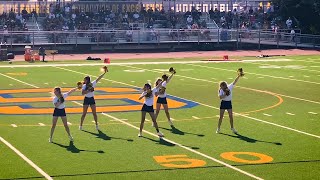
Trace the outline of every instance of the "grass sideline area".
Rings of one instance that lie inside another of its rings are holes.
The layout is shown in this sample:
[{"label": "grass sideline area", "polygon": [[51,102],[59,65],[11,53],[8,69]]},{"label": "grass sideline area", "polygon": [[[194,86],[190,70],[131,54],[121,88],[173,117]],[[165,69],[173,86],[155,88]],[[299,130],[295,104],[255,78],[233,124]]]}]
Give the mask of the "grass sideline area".
[{"label": "grass sideline area", "polygon": [[[85,75],[90,75],[94,80],[100,73],[100,64],[88,61],[58,61],[43,63],[14,62],[9,67],[7,62],[0,62],[0,82],[6,85],[0,86],[0,179],[37,179],[44,178],[39,169],[53,179],[203,179],[317,179],[320,174],[320,135],[319,131],[320,107],[320,56],[283,56],[267,58],[241,57],[230,58],[240,60],[258,60],[254,61],[218,62],[220,63],[190,62],[204,59],[200,58],[168,59],[170,58],[151,59],[111,60],[109,71],[97,85],[95,95],[97,102],[100,131],[95,130],[92,114],[88,113],[82,131],[78,129],[81,113],[83,98],[79,90],[66,99],[66,109],[70,129],[75,141],[70,143],[60,119],[55,131],[52,143],[48,143],[49,133],[51,126],[53,106],[50,93],[55,86],[61,86],[63,92],[75,86],[77,81],[82,81]],[[141,102],[136,99],[140,96],[139,89],[147,81],[153,82],[172,66],[176,69],[177,73],[167,87],[170,113],[176,128],[171,128],[166,119],[165,113],[162,109],[157,120],[166,138],[160,139],[156,136],[150,121],[146,121],[144,137],[137,138],[141,115]],[[233,91],[233,108],[235,117],[235,127],[240,134],[233,134],[229,126],[229,119],[226,112],[222,125],[221,134],[216,134],[220,102],[217,95],[218,83],[224,80],[231,83],[237,75],[236,70],[240,67],[244,68],[245,76],[241,78]],[[10,143],[13,147],[37,166],[38,170],[25,161],[4,142]],[[60,64],[74,64],[68,67],[54,66]],[[34,65],[27,68],[19,65]],[[93,66],[83,65],[91,62]],[[180,61],[184,63],[169,64]],[[118,65],[113,63],[128,63]],[[156,62],[166,62],[161,65]],[[41,65],[54,65],[47,67]]]}]

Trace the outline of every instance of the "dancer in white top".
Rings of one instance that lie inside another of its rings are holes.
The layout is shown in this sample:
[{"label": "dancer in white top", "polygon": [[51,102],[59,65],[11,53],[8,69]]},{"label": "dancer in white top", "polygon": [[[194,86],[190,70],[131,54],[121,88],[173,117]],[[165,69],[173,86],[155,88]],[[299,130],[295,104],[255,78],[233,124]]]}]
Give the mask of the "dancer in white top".
[{"label": "dancer in white top", "polygon": [[228,85],[225,81],[221,82],[220,82],[219,86],[218,95],[221,100],[220,107],[220,115],[218,125],[216,132],[216,133],[220,133],[220,129],[221,125],[225,110],[227,110],[229,115],[230,120],[230,124],[232,132],[236,134],[238,133],[234,127],[233,119],[232,104],[232,91],[235,85],[238,81],[240,77],[244,76],[244,74],[242,70],[242,68],[241,67],[238,71],[239,73],[235,80],[232,83]]},{"label": "dancer in white top", "polygon": [[99,81],[105,74],[108,70],[106,66],[105,66],[103,70],[104,72],[95,80],[91,82],[91,80],[90,76],[86,76],[84,79],[84,83],[82,87],[82,95],[86,95],[85,96],[83,104],[83,112],[81,118],[79,129],[80,130],[84,129],[83,128],[82,126],[87,113],[88,107],[90,106],[91,108],[95,123],[96,127],[96,130],[99,130],[98,124],[98,120],[96,112],[96,105],[94,97],[94,89]]},{"label": "dancer in white top", "polygon": [[55,97],[53,99],[53,103],[55,107],[53,114],[52,125],[49,140],[50,144],[52,141],[53,135],[57,122],[58,118],[61,117],[63,123],[66,131],[69,137],[70,141],[73,141],[73,137],[71,136],[69,128],[67,123],[67,119],[65,109],[65,103],[64,105],[65,100],[72,92],[76,91],[77,88],[71,89],[69,92],[61,94],[61,89],[60,87],[56,87],[55,89],[54,87],[54,93]]}]

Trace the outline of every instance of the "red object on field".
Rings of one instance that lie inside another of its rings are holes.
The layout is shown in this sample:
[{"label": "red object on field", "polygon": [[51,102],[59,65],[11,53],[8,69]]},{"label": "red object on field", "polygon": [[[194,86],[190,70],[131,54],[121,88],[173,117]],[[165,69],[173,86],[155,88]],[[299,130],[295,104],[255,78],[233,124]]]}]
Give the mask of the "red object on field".
[{"label": "red object on field", "polygon": [[104,63],[108,63],[109,65],[110,61],[110,58],[105,58],[104,61]]},{"label": "red object on field", "polygon": [[223,60],[229,60],[228,55],[224,55],[223,58]]}]

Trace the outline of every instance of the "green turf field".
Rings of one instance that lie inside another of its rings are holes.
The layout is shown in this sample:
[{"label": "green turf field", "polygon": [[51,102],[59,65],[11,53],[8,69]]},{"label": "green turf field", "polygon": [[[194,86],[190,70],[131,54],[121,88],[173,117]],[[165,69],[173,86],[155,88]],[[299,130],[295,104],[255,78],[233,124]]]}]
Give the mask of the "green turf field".
[{"label": "green turf field", "polygon": [[[39,62],[32,64],[21,62],[14,62],[10,67],[8,63],[0,62],[0,179],[36,179],[40,178],[67,179],[318,179],[320,175],[320,60],[319,56],[298,56],[294,57],[281,57],[245,60],[237,62],[214,62],[206,63],[180,59],[125,60],[117,61],[125,64],[110,63],[108,74],[98,83],[95,94],[97,107],[103,109],[97,114],[101,131],[95,130],[92,114],[88,112],[84,125],[84,130],[80,131],[78,127],[81,115],[77,110],[81,109],[82,99],[79,90],[66,99],[67,112],[70,129],[75,141],[70,143],[60,120],[53,137],[53,143],[48,142],[51,125],[53,107],[49,92],[56,86],[61,86],[62,90],[72,87],[86,75],[90,75],[95,80],[100,73],[101,64],[81,65],[88,62],[49,62],[45,64]],[[165,112],[161,111],[157,120],[166,138],[159,139],[150,121],[146,121],[143,136],[137,138],[141,115],[141,103],[135,98],[139,96],[139,90],[148,80],[152,82],[171,66],[177,69],[177,73],[167,87],[168,99],[172,99],[170,113],[176,128],[171,128],[166,119]],[[245,70],[245,76],[241,78],[233,92],[233,107],[235,118],[235,127],[240,134],[233,134],[230,128],[228,115],[224,119],[220,134],[216,134],[220,102],[217,95],[219,81],[224,80],[231,83],[237,75],[236,71],[240,66]],[[17,150],[24,159],[17,155]],[[50,110],[42,114],[42,110]],[[72,109],[75,113],[68,113]],[[66,63],[70,66],[62,66]]]}]

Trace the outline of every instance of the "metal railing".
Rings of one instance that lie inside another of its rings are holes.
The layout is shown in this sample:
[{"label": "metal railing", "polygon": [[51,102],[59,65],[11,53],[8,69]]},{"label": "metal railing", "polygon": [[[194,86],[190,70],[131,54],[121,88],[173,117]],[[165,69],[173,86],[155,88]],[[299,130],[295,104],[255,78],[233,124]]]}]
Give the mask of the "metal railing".
[{"label": "metal railing", "polygon": [[190,42],[197,43],[201,43],[205,42],[209,43],[236,42],[237,44],[246,43],[257,44],[260,49],[260,45],[269,45],[299,47],[311,47],[309,48],[319,47],[320,43],[320,36],[295,33],[295,34],[280,32],[275,33],[258,30],[251,31],[239,29],[200,29],[196,30],[180,29],[156,29],[152,30],[148,29],[140,30],[108,30],[74,31],[32,31],[0,32],[0,41],[2,44],[6,44],[10,46],[23,45],[35,46],[42,45],[52,45],[56,46],[61,45],[95,45],[97,46],[107,44],[128,44],[132,43],[139,44],[177,43],[178,44]]}]

